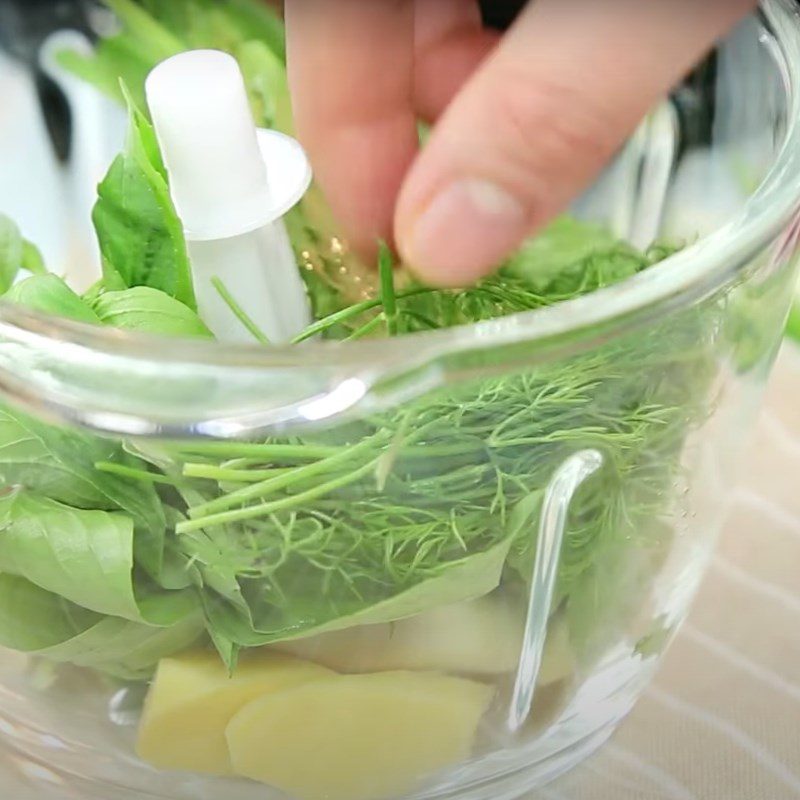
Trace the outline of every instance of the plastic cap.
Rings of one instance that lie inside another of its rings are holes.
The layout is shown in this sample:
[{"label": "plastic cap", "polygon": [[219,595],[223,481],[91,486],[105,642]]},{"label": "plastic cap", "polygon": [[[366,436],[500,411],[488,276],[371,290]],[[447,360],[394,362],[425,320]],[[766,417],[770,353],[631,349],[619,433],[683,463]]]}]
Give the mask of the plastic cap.
[{"label": "plastic cap", "polygon": [[190,238],[205,239],[224,238],[252,230],[267,222],[271,200],[267,170],[260,148],[242,74],[236,60],[228,54],[213,50],[197,50],[180,54],[165,61],[152,71],[146,82],[147,99],[170,178],[173,200]]}]

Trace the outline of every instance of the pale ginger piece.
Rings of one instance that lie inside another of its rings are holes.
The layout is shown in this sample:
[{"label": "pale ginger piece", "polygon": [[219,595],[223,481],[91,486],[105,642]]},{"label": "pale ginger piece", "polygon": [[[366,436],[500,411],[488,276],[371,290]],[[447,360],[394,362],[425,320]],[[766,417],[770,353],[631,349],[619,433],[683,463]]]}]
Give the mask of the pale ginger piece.
[{"label": "pale ginger piece", "polygon": [[[342,673],[365,673],[396,670],[437,671],[473,675],[498,675],[516,672],[518,667],[525,623],[525,612],[520,603],[498,596],[487,596],[479,599],[438,608],[392,623],[360,626],[307,638],[278,643],[270,648],[318,663]],[[567,627],[563,618],[550,623],[538,682],[541,686],[558,682],[572,673],[574,666]]]},{"label": "pale ginger piece", "polygon": [[311,681],[329,677],[332,673],[326,668],[281,654],[262,651],[243,659],[231,677],[216,652],[193,652],[162,660],[147,698],[138,736],[137,753],[141,759],[161,769],[189,771],[215,775],[232,775],[225,731],[230,721],[239,710],[254,699]]},{"label": "pale ginger piece", "polygon": [[475,600],[436,608],[396,622],[362,626],[273,645],[275,649],[317,662],[340,672],[363,673],[396,670],[438,671],[480,675],[496,675],[515,671],[517,667],[525,623],[524,612],[518,605],[501,597],[488,596]]},{"label": "pale ginger piece", "polygon": [[494,695],[494,689],[478,682],[429,673],[389,672],[379,674],[335,676],[264,697],[243,708],[228,725],[227,736],[233,767],[236,773],[278,788],[301,800],[371,800],[402,795],[430,774],[470,758],[478,726]]},{"label": "pale ginger piece", "polygon": [[553,685],[573,675],[576,667],[574,655],[570,639],[568,626],[565,619],[561,617],[550,622],[537,681],[537,685],[541,687]]}]

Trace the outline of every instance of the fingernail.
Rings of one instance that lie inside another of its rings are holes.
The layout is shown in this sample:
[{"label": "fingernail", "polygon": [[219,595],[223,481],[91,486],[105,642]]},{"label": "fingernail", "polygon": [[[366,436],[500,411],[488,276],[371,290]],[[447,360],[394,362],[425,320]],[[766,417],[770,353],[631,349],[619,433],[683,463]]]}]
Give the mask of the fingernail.
[{"label": "fingernail", "polygon": [[401,232],[401,245],[409,265],[424,278],[433,282],[457,286],[467,284],[488,273],[504,259],[527,235],[530,222],[527,209],[515,196],[500,186],[482,179],[466,178],[452,183],[439,192],[409,226],[407,237]]}]

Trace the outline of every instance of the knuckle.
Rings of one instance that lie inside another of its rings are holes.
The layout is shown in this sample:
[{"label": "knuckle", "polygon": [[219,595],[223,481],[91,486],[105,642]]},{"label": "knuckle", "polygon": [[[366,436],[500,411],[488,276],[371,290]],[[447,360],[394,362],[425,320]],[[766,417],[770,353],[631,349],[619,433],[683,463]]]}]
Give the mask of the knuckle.
[{"label": "knuckle", "polygon": [[616,147],[608,111],[597,101],[579,87],[555,80],[546,81],[507,68],[496,83],[496,90],[490,96],[489,123],[495,130],[494,136],[498,144],[498,156],[510,179],[538,179],[552,189],[551,180],[567,171],[583,171],[602,164],[612,155]]}]

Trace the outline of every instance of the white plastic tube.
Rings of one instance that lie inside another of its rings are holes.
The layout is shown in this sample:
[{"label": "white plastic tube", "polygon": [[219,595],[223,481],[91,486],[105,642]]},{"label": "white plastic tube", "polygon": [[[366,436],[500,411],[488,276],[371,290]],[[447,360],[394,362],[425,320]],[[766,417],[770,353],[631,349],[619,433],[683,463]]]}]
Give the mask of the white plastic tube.
[{"label": "white plastic tube", "polygon": [[221,342],[253,342],[253,338],[212,284],[217,277],[242,309],[273,343],[286,342],[311,323],[309,304],[282,217],[301,200],[311,183],[311,169],[305,153],[295,140],[277,132],[256,129],[250,110],[243,77],[235,59],[220,51],[200,50],[181,54],[162,63],[147,77],[146,95],[169,176],[172,197],[184,227],[189,247],[199,314]]}]

